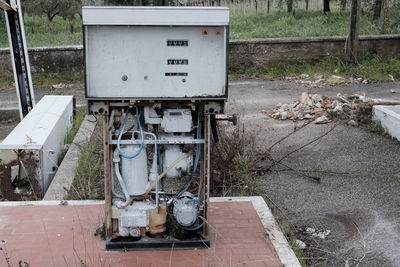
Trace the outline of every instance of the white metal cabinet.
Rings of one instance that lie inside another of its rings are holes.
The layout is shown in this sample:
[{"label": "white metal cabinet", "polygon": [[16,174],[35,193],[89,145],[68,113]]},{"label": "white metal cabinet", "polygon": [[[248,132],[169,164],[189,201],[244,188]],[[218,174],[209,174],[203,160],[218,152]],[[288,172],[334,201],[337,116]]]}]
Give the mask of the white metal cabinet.
[{"label": "white metal cabinet", "polygon": [[31,111],[0,144],[0,162],[3,166],[13,161],[19,162],[22,150],[37,156],[31,158],[30,162],[36,166],[23,166],[28,169],[36,168],[31,173],[36,176],[43,193],[46,191],[57,169],[59,158],[63,148],[66,135],[68,131],[72,126],[73,120],[73,96],[46,95],[42,98]]}]

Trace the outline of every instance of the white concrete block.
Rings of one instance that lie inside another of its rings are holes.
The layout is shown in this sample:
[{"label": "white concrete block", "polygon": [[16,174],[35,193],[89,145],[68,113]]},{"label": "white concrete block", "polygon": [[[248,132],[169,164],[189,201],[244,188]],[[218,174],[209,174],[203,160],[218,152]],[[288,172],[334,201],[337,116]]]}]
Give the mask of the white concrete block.
[{"label": "white concrete block", "polygon": [[391,106],[383,105],[377,105],[373,107],[373,119],[381,122],[382,125],[388,134],[400,141],[400,105]]}]

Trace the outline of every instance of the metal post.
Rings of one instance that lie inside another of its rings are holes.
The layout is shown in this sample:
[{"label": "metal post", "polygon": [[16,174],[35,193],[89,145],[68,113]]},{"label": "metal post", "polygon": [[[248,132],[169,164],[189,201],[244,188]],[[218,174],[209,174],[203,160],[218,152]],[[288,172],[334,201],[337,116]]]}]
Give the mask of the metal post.
[{"label": "metal post", "polygon": [[29,59],[27,51],[27,47],[26,43],[22,12],[20,0],[0,0],[0,8],[4,10],[5,14],[7,30],[10,47],[10,52],[12,63],[14,76],[17,95],[19,103],[20,115],[21,119],[26,116],[35,104]]}]

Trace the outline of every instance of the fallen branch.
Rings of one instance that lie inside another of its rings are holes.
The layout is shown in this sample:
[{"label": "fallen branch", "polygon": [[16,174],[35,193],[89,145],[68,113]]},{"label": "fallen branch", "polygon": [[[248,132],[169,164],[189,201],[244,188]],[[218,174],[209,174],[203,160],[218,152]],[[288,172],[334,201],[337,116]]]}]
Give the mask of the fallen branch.
[{"label": "fallen branch", "polygon": [[269,151],[275,146],[278,144],[279,144],[286,139],[292,135],[296,133],[300,130],[304,128],[310,124],[314,120],[310,120],[308,121],[299,127],[297,129],[296,124],[294,130],[295,131],[291,132],[282,138],[280,139],[268,148],[267,151]]},{"label": "fallen branch", "polygon": [[279,163],[286,158],[302,149],[317,141],[321,139],[327,135],[331,132],[336,128],[337,124],[334,124],[328,131],[321,135],[311,141],[296,149],[288,153],[284,156],[280,158],[280,159],[275,162],[278,163]]},{"label": "fallen branch", "polygon": [[291,167],[283,163],[278,162],[278,164],[283,166],[297,173],[306,178],[311,179],[316,182],[320,183],[321,179],[320,177],[316,176],[309,175],[297,169]]}]

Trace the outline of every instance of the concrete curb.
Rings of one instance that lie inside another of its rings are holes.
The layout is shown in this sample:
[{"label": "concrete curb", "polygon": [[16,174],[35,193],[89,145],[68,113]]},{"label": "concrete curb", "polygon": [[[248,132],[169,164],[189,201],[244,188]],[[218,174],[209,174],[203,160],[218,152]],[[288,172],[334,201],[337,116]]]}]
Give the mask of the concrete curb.
[{"label": "concrete curb", "polygon": [[43,200],[63,200],[67,194],[72,184],[75,177],[75,172],[78,165],[81,152],[81,148],[91,137],[94,131],[97,122],[92,122],[88,120],[88,115],[86,115],[75,137],[66,154],[57,171],[57,172],[44,196]]},{"label": "concrete curb", "polygon": [[382,126],[389,135],[393,138],[395,138],[400,141],[400,105],[394,105],[390,106],[386,105],[377,105],[373,106],[373,119],[376,120],[380,121]]},{"label": "concrete curb", "polygon": [[17,108],[2,108],[4,109],[0,109],[0,121],[15,120],[20,120],[20,118],[19,109]]}]

